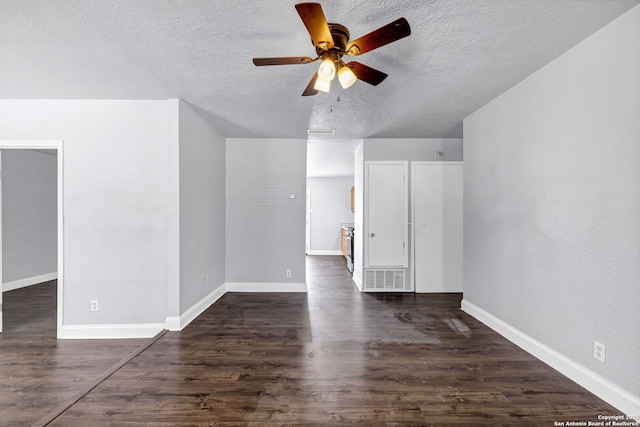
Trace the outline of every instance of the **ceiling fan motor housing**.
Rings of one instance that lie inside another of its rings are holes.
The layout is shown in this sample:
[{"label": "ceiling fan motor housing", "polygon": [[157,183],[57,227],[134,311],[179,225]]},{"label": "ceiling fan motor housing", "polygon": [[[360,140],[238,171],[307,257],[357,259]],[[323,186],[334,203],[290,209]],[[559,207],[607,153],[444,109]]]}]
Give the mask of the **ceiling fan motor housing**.
[{"label": "ceiling fan motor housing", "polygon": [[[329,52],[344,53],[346,52],[346,47],[349,41],[350,34],[348,29],[344,26],[339,24],[332,23],[328,23],[329,29],[334,43],[334,47],[328,50]],[[328,51],[320,47],[316,47],[316,51],[319,57],[324,53]]]}]

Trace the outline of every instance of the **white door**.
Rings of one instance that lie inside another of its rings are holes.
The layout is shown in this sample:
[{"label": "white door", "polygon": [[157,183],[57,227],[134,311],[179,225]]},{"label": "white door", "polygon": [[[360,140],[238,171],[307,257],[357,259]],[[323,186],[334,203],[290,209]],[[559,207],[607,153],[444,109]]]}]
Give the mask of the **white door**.
[{"label": "white door", "polygon": [[365,245],[365,267],[406,267],[408,263],[407,250],[406,244],[408,235],[408,195],[406,178],[407,172],[407,162],[366,162],[365,183],[365,196],[366,212],[364,241]]},{"label": "white door", "polygon": [[412,162],[412,171],[413,266],[415,291],[424,293],[431,292],[462,292],[463,267],[462,263],[463,243],[463,162]]}]

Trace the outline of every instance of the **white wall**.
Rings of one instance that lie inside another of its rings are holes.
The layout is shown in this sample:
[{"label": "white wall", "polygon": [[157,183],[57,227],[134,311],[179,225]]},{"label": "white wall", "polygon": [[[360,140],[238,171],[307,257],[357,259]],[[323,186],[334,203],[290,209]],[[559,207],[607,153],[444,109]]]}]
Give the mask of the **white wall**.
[{"label": "white wall", "polygon": [[310,225],[311,236],[310,241],[310,254],[318,253],[322,254],[341,253],[341,231],[340,224],[345,223],[353,223],[353,213],[351,209],[351,188],[354,184],[354,176],[346,176],[344,177],[323,177],[307,178],[307,185],[311,194],[311,207],[312,211]]},{"label": "white wall", "polygon": [[[592,391],[629,412],[640,413],[640,217],[640,7],[636,7],[464,120],[465,151],[464,301],[485,312],[491,319],[506,322],[507,327],[535,340],[550,351],[541,352],[562,361],[587,382],[596,381]],[[592,357],[594,339],[606,345],[606,364]]]},{"label": "white wall", "polygon": [[[64,238],[65,244],[64,325],[126,324],[164,324],[166,310],[167,264],[169,247],[168,232],[168,205],[174,203],[166,193],[172,178],[168,172],[170,144],[177,144],[177,140],[169,140],[167,131],[170,120],[170,109],[167,101],[11,100],[0,100],[0,140],[64,140]],[[93,298],[99,300],[100,311],[90,312],[90,302]]]},{"label": "white wall", "polygon": [[[421,161],[463,161],[463,140],[458,138],[408,138],[404,139],[384,138],[366,139],[364,142],[364,161],[393,161],[398,160]],[[440,151],[444,153],[444,159],[437,159],[436,154]]]},{"label": "white wall", "polygon": [[[305,228],[306,140],[226,140],[185,103],[178,101],[0,100],[0,140],[63,140],[64,165],[63,176],[65,262],[63,337],[149,336],[166,326],[179,327],[214,297],[222,295],[224,282],[268,284],[269,290],[305,290]],[[90,312],[90,300],[99,300],[99,312]],[[285,270],[292,270],[292,277],[286,278]],[[203,273],[210,281],[201,283]],[[225,290],[239,290],[228,285]]]},{"label": "white wall", "polygon": [[2,150],[2,245],[3,283],[16,282],[34,284],[38,282],[30,279],[45,275],[51,275],[57,273],[57,160],[55,156],[30,150]]},{"label": "white wall", "polygon": [[[226,205],[226,281],[234,283],[305,283],[305,199],[306,177],[306,139],[253,139],[231,138],[227,140],[226,173],[227,188]],[[286,270],[292,270],[292,277],[286,278]],[[296,199],[287,198],[290,193],[296,193]]]},{"label": "white wall", "polygon": [[[179,134],[180,146],[179,153],[180,183],[180,311],[181,315],[225,282],[225,196],[226,192],[225,177],[225,138],[184,102],[180,100],[179,111]],[[206,277],[203,284],[202,276]]]}]

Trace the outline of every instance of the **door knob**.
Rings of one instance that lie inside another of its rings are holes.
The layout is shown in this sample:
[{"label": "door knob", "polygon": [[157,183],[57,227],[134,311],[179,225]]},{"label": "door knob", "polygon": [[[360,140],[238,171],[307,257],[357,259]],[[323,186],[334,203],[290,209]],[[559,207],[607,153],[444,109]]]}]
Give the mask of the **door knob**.
[{"label": "door knob", "polygon": [[372,238],[375,237],[375,233],[370,233],[370,237]]}]

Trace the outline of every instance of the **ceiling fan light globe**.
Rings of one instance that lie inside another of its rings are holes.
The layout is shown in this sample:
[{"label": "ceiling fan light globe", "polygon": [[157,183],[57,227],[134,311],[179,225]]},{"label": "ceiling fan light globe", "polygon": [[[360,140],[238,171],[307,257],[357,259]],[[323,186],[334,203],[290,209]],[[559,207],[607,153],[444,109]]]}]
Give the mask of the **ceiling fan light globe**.
[{"label": "ceiling fan light globe", "polygon": [[323,80],[329,82],[335,77],[336,71],[336,67],[334,61],[330,58],[325,58],[321,63],[318,72],[318,79]]},{"label": "ceiling fan light globe", "polygon": [[317,78],[315,83],[314,85],[314,89],[320,91],[328,93],[330,92],[330,88],[331,84],[330,81],[323,80],[319,78]]},{"label": "ceiling fan light globe", "polygon": [[357,77],[349,67],[344,66],[339,69],[338,74],[338,79],[343,89],[346,89],[350,87],[357,81]]}]

